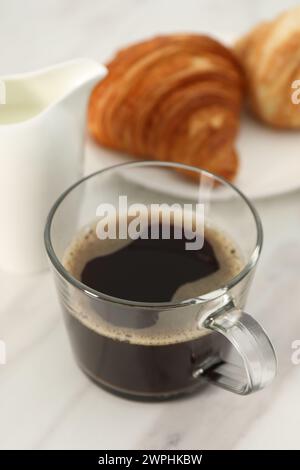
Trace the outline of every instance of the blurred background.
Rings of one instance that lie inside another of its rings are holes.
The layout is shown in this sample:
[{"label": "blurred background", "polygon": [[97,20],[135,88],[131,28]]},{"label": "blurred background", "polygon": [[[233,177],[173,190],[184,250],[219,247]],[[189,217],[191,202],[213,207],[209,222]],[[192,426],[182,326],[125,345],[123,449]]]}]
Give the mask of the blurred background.
[{"label": "blurred background", "polygon": [[291,0],[134,0],[54,0],[30,0],[23,2],[16,0],[0,0],[0,73],[22,72],[72,58],[83,56],[90,56],[104,61],[119,47],[136,40],[159,33],[180,31],[209,32],[222,37],[226,34],[237,37],[261,19],[271,18],[283,10],[299,4],[299,2]]}]

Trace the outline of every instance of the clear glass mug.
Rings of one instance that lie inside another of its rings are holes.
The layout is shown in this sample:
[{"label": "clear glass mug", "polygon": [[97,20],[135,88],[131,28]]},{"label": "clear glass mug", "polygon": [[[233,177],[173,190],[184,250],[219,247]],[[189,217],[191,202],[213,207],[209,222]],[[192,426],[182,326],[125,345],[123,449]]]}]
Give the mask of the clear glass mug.
[{"label": "clear glass mug", "polygon": [[[63,193],[51,210],[45,227],[45,246],[52,265],[58,294],[71,343],[78,365],[94,381],[111,392],[136,399],[165,399],[197,390],[208,382],[238,394],[245,395],[263,388],[276,376],[276,356],[272,345],[266,333],[256,320],[243,311],[247,295],[261,250],[263,236],[261,223],[255,208],[238,189],[221,178],[201,169],[173,163],[140,161],[110,167],[83,178]],[[137,302],[113,297],[94,290],[70,274],[63,265],[63,256],[71,241],[78,232],[95,220],[97,207],[103,202],[118,206],[119,196],[127,196],[128,203],[159,204],[203,204],[205,215],[213,225],[230,237],[241,252],[243,263],[239,272],[212,291],[183,300],[158,303]]]}]

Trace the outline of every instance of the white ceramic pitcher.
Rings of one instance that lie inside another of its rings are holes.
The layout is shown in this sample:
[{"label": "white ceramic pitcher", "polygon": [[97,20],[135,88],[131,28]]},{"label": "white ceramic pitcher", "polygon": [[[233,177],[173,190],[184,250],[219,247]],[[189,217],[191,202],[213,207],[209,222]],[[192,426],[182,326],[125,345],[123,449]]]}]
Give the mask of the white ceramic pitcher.
[{"label": "white ceramic pitcher", "polygon": [[86,108],[91,91],[95,84],[106,75],[105,67],[90,59],[77,59],[35,72],[10,76],[0,77],[0,244],[0,268],[16,272],[35,272],[47,266],[43,245],[43,229],[48,211],[61,192],[81,176],[84,138],[85,134]]}]

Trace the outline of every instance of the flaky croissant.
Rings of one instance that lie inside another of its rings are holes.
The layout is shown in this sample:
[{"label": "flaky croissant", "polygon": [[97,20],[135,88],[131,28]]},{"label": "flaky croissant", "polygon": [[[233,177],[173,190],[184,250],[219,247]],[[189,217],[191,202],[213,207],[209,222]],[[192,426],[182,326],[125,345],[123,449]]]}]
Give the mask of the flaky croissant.
[{"label": "flaky croissant", "polygon": [[109,74],[93,91],[89,104],[88,123],[91,134],[103,145],[141,157],[180,162],[204,168],[230,179],[235,176],[238,164],[237,154],[234,148],[234,142],[239,125],[239,116],[243,92],[243,77],[240,66],[231,51],[216,41],[206,36],[189,34],[157,37],[121,50],[108,65]]},{"label": "flaky croissant", "polygon": [[300,128],[300,109],[292,101],[292,85],[295,80],[300,78],[300,6],[282,14],[272,21],[263,23],[257,26],[249,33],[237,42],[235,50],[245,70],[250,106],[255,114],[263,121],[274,127],[285,128]]}]

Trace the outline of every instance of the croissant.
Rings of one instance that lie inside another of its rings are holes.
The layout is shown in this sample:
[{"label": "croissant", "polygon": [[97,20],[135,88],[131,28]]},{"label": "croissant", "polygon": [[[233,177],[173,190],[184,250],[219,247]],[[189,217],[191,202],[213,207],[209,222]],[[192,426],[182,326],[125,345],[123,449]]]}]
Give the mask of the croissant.
[{"label": "croissant", "polygon": [[300,109],[292,102],[292,85],[295,80],[300,78],[300,6],[282,14],[272,21],[260,24],[244,37],[239,40],[235,46],[235,51],[245,70],[250,106],[256,116],[269,125],[280,128],[300,128]]},{"label": "croissant", "polygon": [[239,125],[239,117],[244,88],[241,67],[232,52],[215,40],[203,35],[186,34],[162,36],[133,45],[120,51],[108,65],[109,75],[95,87],[91,96],[88,113],[88,127],[93,137],[102,145],[137,156],[160,160],[180,162],[204,168],[220,175],[230,180],[234,178],[238,167],[238,159],[234,144]]}]

